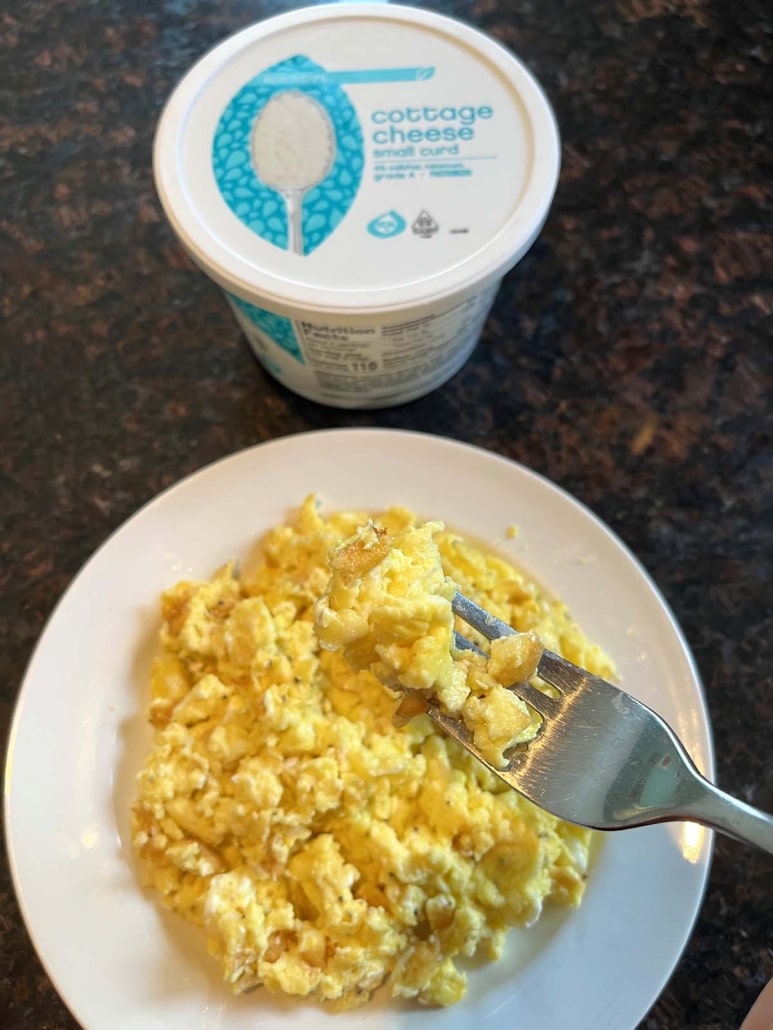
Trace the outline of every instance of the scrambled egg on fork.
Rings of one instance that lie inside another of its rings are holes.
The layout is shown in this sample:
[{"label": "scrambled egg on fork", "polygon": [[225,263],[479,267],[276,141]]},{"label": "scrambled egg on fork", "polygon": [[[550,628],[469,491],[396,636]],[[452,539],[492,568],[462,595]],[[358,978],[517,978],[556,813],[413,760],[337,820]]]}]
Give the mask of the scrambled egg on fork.
[{"label": "scrambled egg on fork", "polygon": [[506,763],[505,751],[535,736],[540,722],[507,686],[525,681],[534,675],[544,647],[534,629],[486,643],[489,656],[455,648],[455,618],[451,604],[458,587],[444,571],[440,551],[434,537],[445,528],[442,522],[429,522],[417,527],[409,525],[391,539],[386,530],[370,522],[331,554],[332,575],[328,589],[316,606],[317,633],[323,648],[342,651],[354,668],[368,668],[386,685],[408,692],[395,712],[399,721],[426,711],[427,699],[436,699],[447,714],[460,717],[472,733],[476,745],[493,767],[502,768]]},{"label": "scrambled egg on fork", "polygon": [[[392,720],[396,696],[367,666],[354,669],[342,652],[322,649],[315,626],[315,606],[323,622],[332,561],[360,527],[370,525],[367,512],[340,512],[324,517],[311,496],[292,520],[265,536],[258,565],[239,574],[229,565],[206,581],[179,583],[163,595],[161,649],[153,667],[149,716],[155,730],[152,748],[138,777],[132,832],[146,883],[157,890],[165,904],[202,930],[228,984],[237,992],[263,984],[269,990],[326,1000],[339,1010],[362,1004],[384,983],[393,996],[448,1006],[463,997],[467,984],[461,961],[474,955],[498,958],[508,929],[533,923],[546,901],[577,906],[585,884],[590,834],[534,808],[420,714],[397,729]],[[609,661],[584,636],[560,603],[552,601],[507,562],[434,525],[430,534],[441,556],[443,571],[467,594],[518,629],[535,632],[545,645],[600,675],[610,675]],[[394,539],[417,524],[411,512],[396,507],[373,519],[377,548]],[[401,675],[400,641],[392,641],[383,675]],[[449,675],[449,698],[464,693]],[[490,665],[479,677],[497,685]]]}]

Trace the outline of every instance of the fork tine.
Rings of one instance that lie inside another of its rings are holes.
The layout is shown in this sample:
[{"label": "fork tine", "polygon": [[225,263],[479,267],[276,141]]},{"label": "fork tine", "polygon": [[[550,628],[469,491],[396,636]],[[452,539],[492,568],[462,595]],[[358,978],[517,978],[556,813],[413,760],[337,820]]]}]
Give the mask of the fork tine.
[{"label": "fork tine", "polygon": [[500,637],[513,635],[517,632],[504,622],[482,608],[464,595],[457,591],[452,603],[453,611],[471,626],[488,639],[492,640]]},{"label": "fork tine", "polygon": [[473,743],[473,738],[465,723],[460,719],[443,711],[437,703],[431,701],[427,707],[427,713],[431,719],[447,733],[465,747],[473,751],[475,755],[485,761],[478,753]]},{"label": "fork tine", "polygon": [[563,704],[560,699],[549,696],[526,682],[511,685],[507,688],[536,710],[541,715],[545,718],[556,717],[560,712]]},{"label": "fork tine", "polygon": [[455,647],[459,650],[467,650],[483,656],[487,657],[486,653],[477,645],[456,631],[454,634],[454,641]]}]

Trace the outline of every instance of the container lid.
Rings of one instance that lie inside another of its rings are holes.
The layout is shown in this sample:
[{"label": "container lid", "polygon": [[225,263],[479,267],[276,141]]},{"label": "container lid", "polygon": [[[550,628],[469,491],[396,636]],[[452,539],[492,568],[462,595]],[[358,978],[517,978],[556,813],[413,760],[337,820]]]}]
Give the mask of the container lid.
[{"label": "container lid", "polygon": [[300,308],[352,313],[385,312],[438,300],[503,274],[528,250],[543,224],[556,186],[559,164],[559,136],[550,106],[535,79],[509,51],[473,28],[427,11],[385,4],[333,4],[296,10],[245,29],[208,52],[181,81],[164,108],[156,136],[153,171],[163,207],[181,241],[196,262],[218,283],[248,300],[288,312]]}]

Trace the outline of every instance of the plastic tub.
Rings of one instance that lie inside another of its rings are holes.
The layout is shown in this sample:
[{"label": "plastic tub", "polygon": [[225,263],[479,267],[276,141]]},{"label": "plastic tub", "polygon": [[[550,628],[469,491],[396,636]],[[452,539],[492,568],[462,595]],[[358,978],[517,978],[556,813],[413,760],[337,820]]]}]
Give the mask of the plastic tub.
[{"label": "plastic tub", "polygon": [[385,4],[335,4],[302,9],[263,21],[231,37],[204,56],[176,87],[162,114],[155,141],[154,172],[161,203],[182,245],[202,270],[223,289],[260,363],[288,388],[312,400],[344,408],[382,407],[408,401],[439,387],[461,367],[474,348],[503,275],[528,251],[544,223],[554,194],[559,168],[559,138],[552,111],[536,80],[512,54],[487,36],[457,21],[422,10]]}]

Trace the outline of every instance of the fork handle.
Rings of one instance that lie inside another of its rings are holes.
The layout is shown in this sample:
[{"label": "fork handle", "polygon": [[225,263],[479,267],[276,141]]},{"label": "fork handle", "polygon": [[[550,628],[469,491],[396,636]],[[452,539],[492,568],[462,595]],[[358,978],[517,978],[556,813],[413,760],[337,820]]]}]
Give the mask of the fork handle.
[{"label": "fork handle", "polygon": [[685,807],[683,817],[700,823],[742,842],[757,846],[768,853],[773,855],[773,817],[727,794],[701,777],[697,777],[703,789],[700,795]]}]

